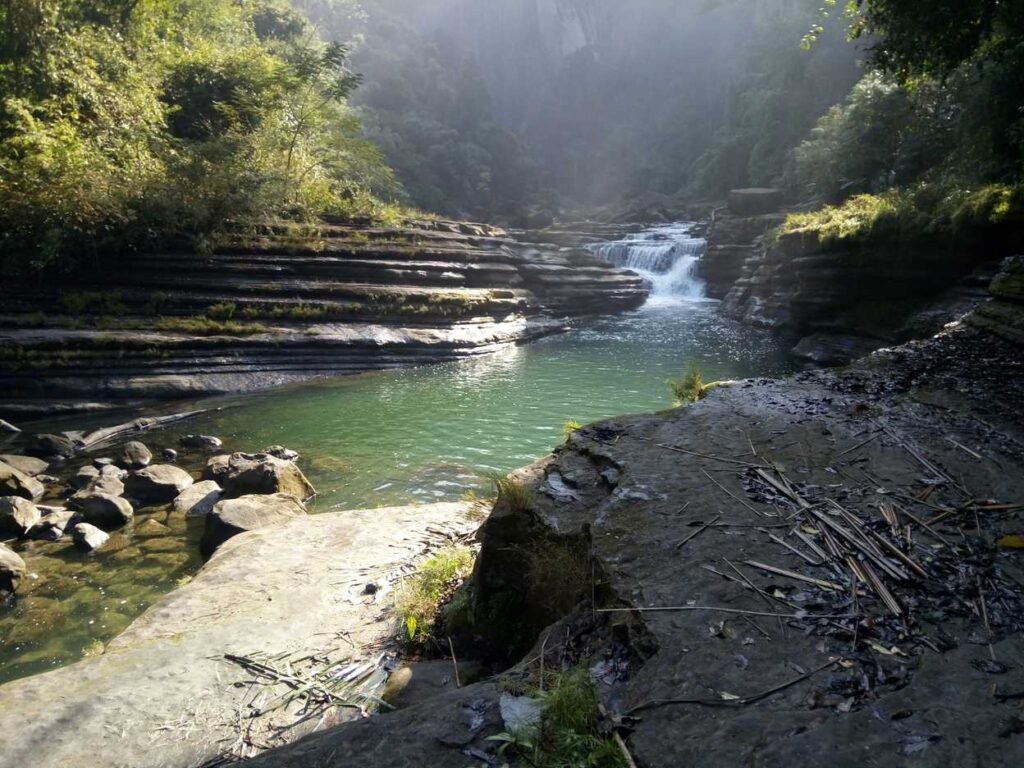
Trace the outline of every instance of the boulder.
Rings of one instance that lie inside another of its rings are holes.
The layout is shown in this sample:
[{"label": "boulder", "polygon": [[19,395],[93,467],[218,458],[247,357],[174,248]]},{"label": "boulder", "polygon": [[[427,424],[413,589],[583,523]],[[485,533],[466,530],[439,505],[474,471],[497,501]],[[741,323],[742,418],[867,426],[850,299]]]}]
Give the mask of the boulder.
[{"label": "boulder", "polygon": [[211,459],[203,478],[215,480],[223,489],[225,498],[235,498],[252,494],[289,494],[300,500],[305,500],[315,494],[315,489],[301,471],[294,463],[265,454],[250,454],[236,453],[227,458],[220,456]]},{"label": "boulder", "polygon": [[121,456],[122,463],[128,467],[134,469],[140,469],[148,466],[152,460],[152,453],[143,443],[136,441],[130,441],[124,445]]},{"label": "boulder", "polygon": [[80,521],[81,517],[77,511],[59,508],[53,509],[43,516],[39,522],[29,531],[28,538],[50,541],[55,541],[61,538],[65,533],[67,528]]},{"label": "boulder", "polygon": [[166,461],[173,462],[177,460],[178,456],[178,452],[174,449],[166,448],[161,453],[161,457]]},{"label": "boulder", "polygon": [[106,529],[112,529],[120,527],[131,521],[134,515],[134,511],[130,503],[122,497],[96,492],[76,494],[76,506],[85,522]]},{"label": "boulder", "polygon": [[261,453],[283,460],[295,462],[300,458],[300,453],[280,445],[273,445],[262,450]]},{"label": "boulder", "polygon": [[120,468],[113,464],[109,464],[100,468],[100,477],[105,478],[113,478],[119,480],[123,480],[127,477],[128,473],[126,470]]},{"label": "boulder", "polygon": [[222,490],[216,482],[209,480],[205,480],[194,484],[185,489],[174,501],[174,511],[195,517],[206,515],[211,512],[222,496]]},{"label": "boulder", "polygon": [[0,495],[9,495],[18,496],[35,501],[44,495],[45,489],[39,481],[30,477],[7,463],[0,461]]},{"label": "boulder", "polygon": [[77,454],[77,447],[73,440],[65,435],[45,434],[40,434],[34,436],[29,452],[33,455],[43,458],[56,457],[71,458]]},{"label": "boulder", "polygon": [[784,202],[782,190],[771,188],[749,188],[730,191],[728,198],[728,206],[731,213],[740,216],[758,216],[777,212]]},{"label": "boulder", "polygon": [[21,537],[26,536],[29,532],[41,519],[41,514],[38,507],[32,502],[19,496],[0,497],[0,531]]},{"label": "boulder", "polygon": [[212,452],[220,449],[223,445],[223,441],[215,436],[190,434],[181,438],[180,445],[185,448]]},{"label": "boulder", "polygon": [[186,488],[193,484],[193,479],[185,470],[169,465],[153,465],[132,473],[125,479],[126,495],[143,503],[158,504],[171,502]]},{"label": "boulder", "polygon": [[17,469],[32,478],[44,473],[48,467],[47,462],[37,458],[26,456],[7,454],[0,455],[0,460]]},{"label": "boulder", "polygon": [[100,549],[109,541],[110,537],[107,533],[91,524],[85,523],[80,523],[74,526],[72,535],[75,545],[81,549],[89,551],[95,551]]},{"label": "boulder", "polygon": [[113,496],[122,496],[125,492],[125,487],[123,482],[114,476],[101,474],[87,485],[67,499],[67,507],[74,509],[79,508],[79,500],[95,493],[107,494]]},{"label": "boulder", "polygon": [[71,485],[77,489],[81,489],[90,485],[90,483],[100,477],[100,470],[93,465],[88,465],[79,469],[75,475],[71,480]]},{"label": "boulder", "polygon": [[16,553],[5,545],[0,544],[0,595],[15,593],[26,572],[26,566],[24,560]]},{"label": "boulder", "polygon": [[232,537],[242,533],[283,524],[294,517],[307,514],[304,504],[293,496],[286,493],[277,493],[270,495],[250,495],[218,502],[211,513],[206,518],[206,525],[200,546],[203,556],[209,558],[220,545]]}]

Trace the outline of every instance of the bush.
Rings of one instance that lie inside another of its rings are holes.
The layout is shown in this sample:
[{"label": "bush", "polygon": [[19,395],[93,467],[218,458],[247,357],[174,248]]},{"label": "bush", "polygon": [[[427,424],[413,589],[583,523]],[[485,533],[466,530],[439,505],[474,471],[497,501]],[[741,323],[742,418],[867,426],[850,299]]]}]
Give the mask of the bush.
[{"label": "bush", "polygon": [[686,405],[695,402],[701,398],[704,383],[701,371],[696,366],[691,366],[687,374],[680,378],[668,382],[676,406]]}]

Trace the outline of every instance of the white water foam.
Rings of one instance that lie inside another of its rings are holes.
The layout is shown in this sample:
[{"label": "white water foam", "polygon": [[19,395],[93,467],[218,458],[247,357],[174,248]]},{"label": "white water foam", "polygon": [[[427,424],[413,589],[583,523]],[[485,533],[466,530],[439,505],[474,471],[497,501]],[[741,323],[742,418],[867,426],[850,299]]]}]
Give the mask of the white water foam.
[{"label": "white water foam", "polygon": [[674,223],[654,227],[628,236],[621,240],[591,245],[591,250],[598,256],[613,264],[635,271],[651,283],[651,293],[647,304],[674,304],[705,300],[705,282],[696,277],[696,265],[706,249],[706,240],[691,235],[693,223]]}]

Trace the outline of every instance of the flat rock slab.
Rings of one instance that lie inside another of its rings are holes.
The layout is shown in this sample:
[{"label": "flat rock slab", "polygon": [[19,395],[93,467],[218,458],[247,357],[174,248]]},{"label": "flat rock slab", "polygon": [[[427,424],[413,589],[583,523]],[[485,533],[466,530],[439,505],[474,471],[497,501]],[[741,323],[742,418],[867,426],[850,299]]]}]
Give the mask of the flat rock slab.
[{"label": "flat rock slab", "polygon": [[[224,544],[190,584],[163,598],[107,646],[106,654],[0,687],[0,768],[54,768],[90,764],[94,757],[110,768],[193,768],[232,753],[243,730],[257,734],[256,742],[273,746],[302,735],[301,727],[278,733],[276,727],[295,723],[294,713],[282,709],[253,721],[248,715],[249,686],[234,686],[253,676],[222,658],[228,653],[241,655],[326,652],[340,648],[353,656],[387,641],[393,632],[388,612],[391,596],[384,588],[371,597],[363,593],[366,583],[391,584],[402,564],[414,562],[450,535],[465,535],[476,526],[466,518],[466,504],[438,504],[342,512],[300,517],[274,528],[239,535]],[[353,710],[340,710],[342,718],[359,717]],[[268,698],[285,692],[277,687]]]}]

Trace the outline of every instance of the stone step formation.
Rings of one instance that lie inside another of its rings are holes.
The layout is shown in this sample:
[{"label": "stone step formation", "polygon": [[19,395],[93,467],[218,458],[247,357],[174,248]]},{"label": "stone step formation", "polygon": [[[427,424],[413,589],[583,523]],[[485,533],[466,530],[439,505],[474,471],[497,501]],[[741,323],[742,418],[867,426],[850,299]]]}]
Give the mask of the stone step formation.
[{"label": "stone step formation", "polygon": [[7,286],[0,322],[0,411],[16,414],[118,400],[120,405],[165,398],[244,392],[312,378],[452,360],[483,353],[562,330],[564,317],[631,310],[645,302],[647,289],[638,275],[609,265],[580,247],[522,243],[501,230],[483,225],[431,220],[406,222],[398,227],[269,225],[228,239],[211,253],[185,252],[146,253],[110,263],[101,272],[85,270],[68,280]]}]

